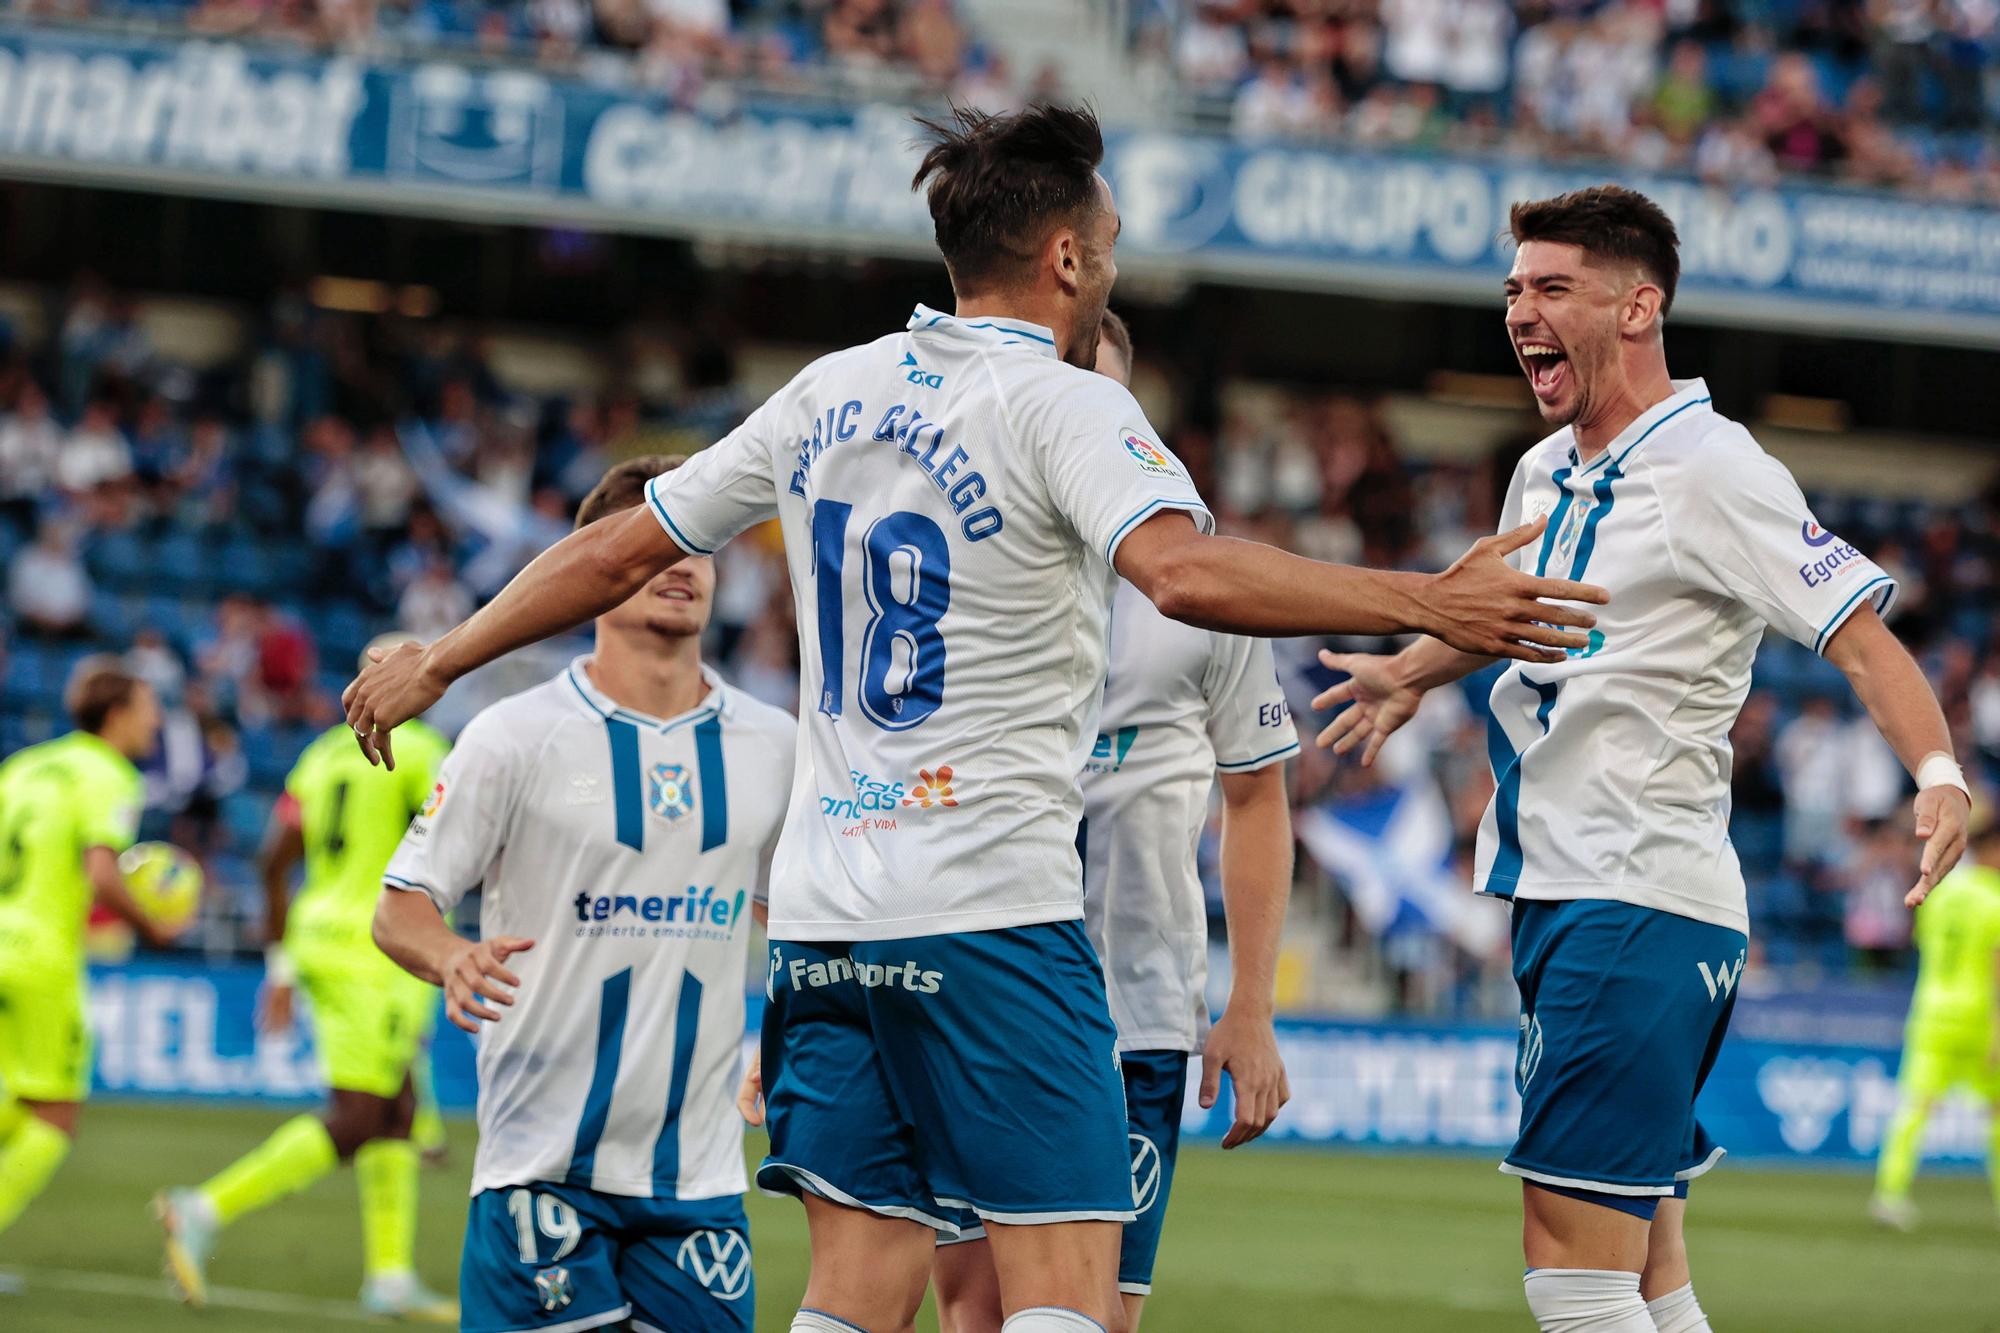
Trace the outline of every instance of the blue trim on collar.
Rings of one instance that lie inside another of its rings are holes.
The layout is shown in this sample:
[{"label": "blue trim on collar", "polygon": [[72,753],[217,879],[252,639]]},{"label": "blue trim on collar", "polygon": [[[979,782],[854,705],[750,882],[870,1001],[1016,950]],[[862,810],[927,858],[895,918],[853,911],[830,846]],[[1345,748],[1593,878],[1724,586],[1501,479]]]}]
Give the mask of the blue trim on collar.
[{"label": "blue trim on collar", "polygon": [[659,719],[600,700],[600,694],[580,673],[580,658],[571,663],[564,673],[582,702],[596,714],[608,720],[619,720],[662,734],[667,734],[712,718],[719,718],[724,710],[724,682],[704,669],[703,678],[710,688],[704,702],[689,712],[672,719]]},{"label": "blue trim on collar", "polygon": [[911,331],[939,331],[949,333],[963,333],[977,340],[1000,346],[1023,345],[1022,339],[1030,340],[1039,355],[1057,356],[1057,343],[1050,328],[1029,321],[998,317],[992,317],[969,323],[919,303],[905,327]]}]

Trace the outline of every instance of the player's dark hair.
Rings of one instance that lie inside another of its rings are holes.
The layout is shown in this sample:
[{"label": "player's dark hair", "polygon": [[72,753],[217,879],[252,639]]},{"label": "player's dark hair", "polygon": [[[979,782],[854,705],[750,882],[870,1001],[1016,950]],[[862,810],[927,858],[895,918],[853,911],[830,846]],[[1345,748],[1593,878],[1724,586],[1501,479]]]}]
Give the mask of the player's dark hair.
[{"label": "player's dark hair", "polygon": [[611,467],[580,503],[574,525],[579,529],[606,516],[644,503],[646,485],[653,477],[676,469],[687,460],[681,455],[647,454],[627,459]]},{"label": "player's dark hair", "polygon": [[1509,230],[1514,242],[1543,241],[1580,246],[1590,257],[1635,263],[1662,292],[1661,317],[1671,312],[1680,273],[1677,229],[1661,208],[1647,196],[1623,187],[1609,184],[1571,192],[1548,199],[1515,203],[1510,211]]},{"label": "player's dark hair", "polygon": [[1006,282],[1031,263],[1053,229],[1078,223],[1100,205],[1094,177],[1105,151],[1097,115],[1087,107],[1036,105],[1015,113],[992,115],[970,108],[954,108],[949,121],[918,120],[932,140],[913,178],[912,189],[925,189],[937,241],[956,291],[962,295]]},{"label": "player's dark hair", "polygon": [[1100,337],[1118,351],[1128,366],[1132,363],[1133,345],[1129,327],[1122,317],[1108,307],[1102,314],[1100,325]]},{"label": "player's dark hair", "polygon": [[101,734],[111,714],[129,703],[143,682],[118,657],[110,655],[94,655],[80,660],[71,675],[64,692],[65,708],[76,728],[94,735]]}]

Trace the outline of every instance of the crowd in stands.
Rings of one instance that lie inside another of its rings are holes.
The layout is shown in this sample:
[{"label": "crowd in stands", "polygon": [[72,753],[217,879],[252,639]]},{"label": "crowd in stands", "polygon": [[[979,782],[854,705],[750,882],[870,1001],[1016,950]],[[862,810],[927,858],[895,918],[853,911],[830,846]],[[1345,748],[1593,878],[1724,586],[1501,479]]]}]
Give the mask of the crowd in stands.
[{"label": "crowd in stands", "polygon": [[1055,93],[1060,76],[1050,67],[1018,79],[1004,55],[977,42],[951,0],[301,0],[277,5],[260,0],[14,0],[13,9],[36,15],[169,25],[202,36],[262,39],[354,55],[441,54],[476,60],[528,62],[604,84],[661,91],[688,105],[744,82],[778,92],[860,85],[932,99],[944,96],[997,111]]},{"label": "crowd in stands", "polygon": [[1612,159],[1640,168],[1688,170],[1719,184],[1762,184],[1789,173],[1954,199],[2000,200],[2000,151],[1996,151],[1994,76],[2000,53],[2000,6],[1985,0],[1366,0],[1141,0],[1134,9],[1139,54],[1169,68],[1199,107],[1246,139],[1301,138],[1507,156],[1523,160]]},{"label": "crowd in stands", "polygon": [[[0,553],[8,568],[0,631],[0,754],[59,731],[62,680],[87,651],[126,650],[169,705],[167,733],[149,768],[149,831],[195,850],[220,888],[207,942],[223,947],[255,937],[256,882],[249,863],[284,775],[306,742],[338,719],[336,700],[364,643],[391,626],[428,636],[457,621],[569,526],[575,503],[612,460],[638,452],[694,450],[717,437],[748,411],[732,349],[686,330],[675,388],[641,393],[615,363],[602,391],[531,397],[503,383],[479,328],[324,311],[291,293],[276,298],[229,363],[196,372],[148,339],[129,299],[87,278],[50,299],[49,336],[33,341],[0,327]],[[1833,968],[1898,962],[1910,924],[1899,904],[1917,856],[1904,819],[1906,781],[1830,666],[1771,635],[1736,739],[1735,840],[1753,879],[1754,938],[1772,962]],[[1328,559],[1438,569],[1493,526],[1504,478],[1534,425],[1480,466],[1411,462],[1377,401],[1350,393],[1290,391],[1278,412],[1168,432],[1226,529]],[[1309,748],[1294,769],[1300,812],[1335,821],[1403,800],[1428,825],[1369,846],[1371,876],[1402,857],[1387,901],[1301,823],[1304,846],[1355,910],[1344,929],[1395,974],[1397,997],[1415,1008],[1451,1007],[1494,976],[1505,938],[1460,917],[1489,909],[1464,892],[1476,822],[1491,790],[1483,730],[1483,677],[1439,693],[1376,769],[1364,771]],[[1944,699],[1959,745],[1989,783],[2000,779],[2000,640],[1994,635],[2000,516],[1991,497],[1952,508],[1815,496],[1821,521],[1874,553],[1904,584],[1897,628],[1918,652]],[[798,673],[789,588],[775,541],[764,532],[723,551],[711,654],[725,673],[761,698],[795,709]],[[1307,640],[1279,644],[1280,668],[1305,731],[1316,728],[1307,700],[1329,681]]]}]

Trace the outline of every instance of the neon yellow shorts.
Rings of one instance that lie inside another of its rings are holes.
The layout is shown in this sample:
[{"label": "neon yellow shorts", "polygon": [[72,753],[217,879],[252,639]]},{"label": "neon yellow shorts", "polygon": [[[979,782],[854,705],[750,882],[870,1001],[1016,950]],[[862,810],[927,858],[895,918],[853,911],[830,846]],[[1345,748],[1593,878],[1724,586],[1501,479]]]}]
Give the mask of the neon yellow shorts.
[{"label": "neon yellow shorts", "polygon": [[69,974],[59,969],[16,974],[0,974],[0,1091],[13,1098],[49,1102],[80,1102],[86,1100],[90,1085],[92,1043],[88,1025],[85,982],[80,968]]},{"label": "neon yellow shorts", "polygon": [[322,1078],[328,1087],[392,1098],[398,1095],[432,1028],[438,990],[383,961],[357,961],[351,957],[309,957],[297,959],[300,989],[308,1003]]},{"label": "neon yellow shorts", "polygon": [[1962,1085],[1990,1102],[2000,1103],[2000,1069],[1993,1064],[1991,1040],[1987,1033],[1957,1029],[1923,1030],[1913,1029],[1908,1033],[1899,1078],[1905,1098],[1934,1099]]}]

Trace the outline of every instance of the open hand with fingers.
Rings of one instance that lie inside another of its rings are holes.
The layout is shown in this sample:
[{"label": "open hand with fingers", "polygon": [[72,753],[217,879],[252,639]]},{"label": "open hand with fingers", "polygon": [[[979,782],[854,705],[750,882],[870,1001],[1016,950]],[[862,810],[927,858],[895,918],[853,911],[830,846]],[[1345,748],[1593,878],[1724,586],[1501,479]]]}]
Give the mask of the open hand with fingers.
[{"label": "open hand with fingers", "polygon": [[1234,1092],[1234,1119],[1221,1144],[1227,1150],[1258,1138],[1268,1129],[1291,1096],[1288,1077],[1269,1017],[1253,1015],[1240,1006],[1232,1006],[1217,1020],[1203,1049],[1199,1104],[1210,1109],[1219,1098],[1222,1074],[1228,1072]]},{"label": "open hand with fingers", "polygon": [[1396,669],[1398,659],[1395,655],[1340,654],[1322,649],[1318,658],[1326,668],[1347,673],[1348,678],[1316,696],[1311,703],[1316,712],[1347,705],[1318,735],[1316,744],[1343,756],[1362,746],[1360,761],[1364,767],[1371,766],[1387,738],[1416,715],[1424,691],[1403,681]]},{"label": "open hand with fingers", "polygon": [[1565,650],[1587,648],[1595,616],[1587,610],[1557,603],[1606,604],[1610,596],[1603,588],[1570,580],[1534,576],[1515,569],[1506,558],[1540,538],[1547,525],[1547,516],[1508,532],[1482,539],[1448,569],[1432,579],[1426,603],[1430,616],[1427,632],[1464,653],[1548,663],[1564,660]]},{"label": "open hand with fingers", "polygon": [[390,648],[370,648],[368,654],[370,661],[341,694],[347,722],[367,759],[393,769],[395,765],[389,736],[394,727],[423,713],[442,696],[447,685],[431,667],[425,646],[410,641]]},{"label": "open hand with fingers", "polygon": [[504,965],[509,957],[532,948],[534,941],[520,937],[500,936],[476,942],[464,941],[449,954],[441,970],[449,1021],[467,1032],[477,1034],[483,1022],[499,1021],[501,1012],[490,1005],[510,1007],[514,1004],[513,991],[521,985],[520,977]]},{"label": "open hand with fingers", "polygon": [[1956,786],[1933,786],[1920,791],[1915,798],[1915,834],[1925,842],[1918,879],[1905,897],[1906,907],[1915,908],[1925,900],[1937,883],[1955,867],[1967,845],[1967,827],[1971,811],[1970,798]]}]

